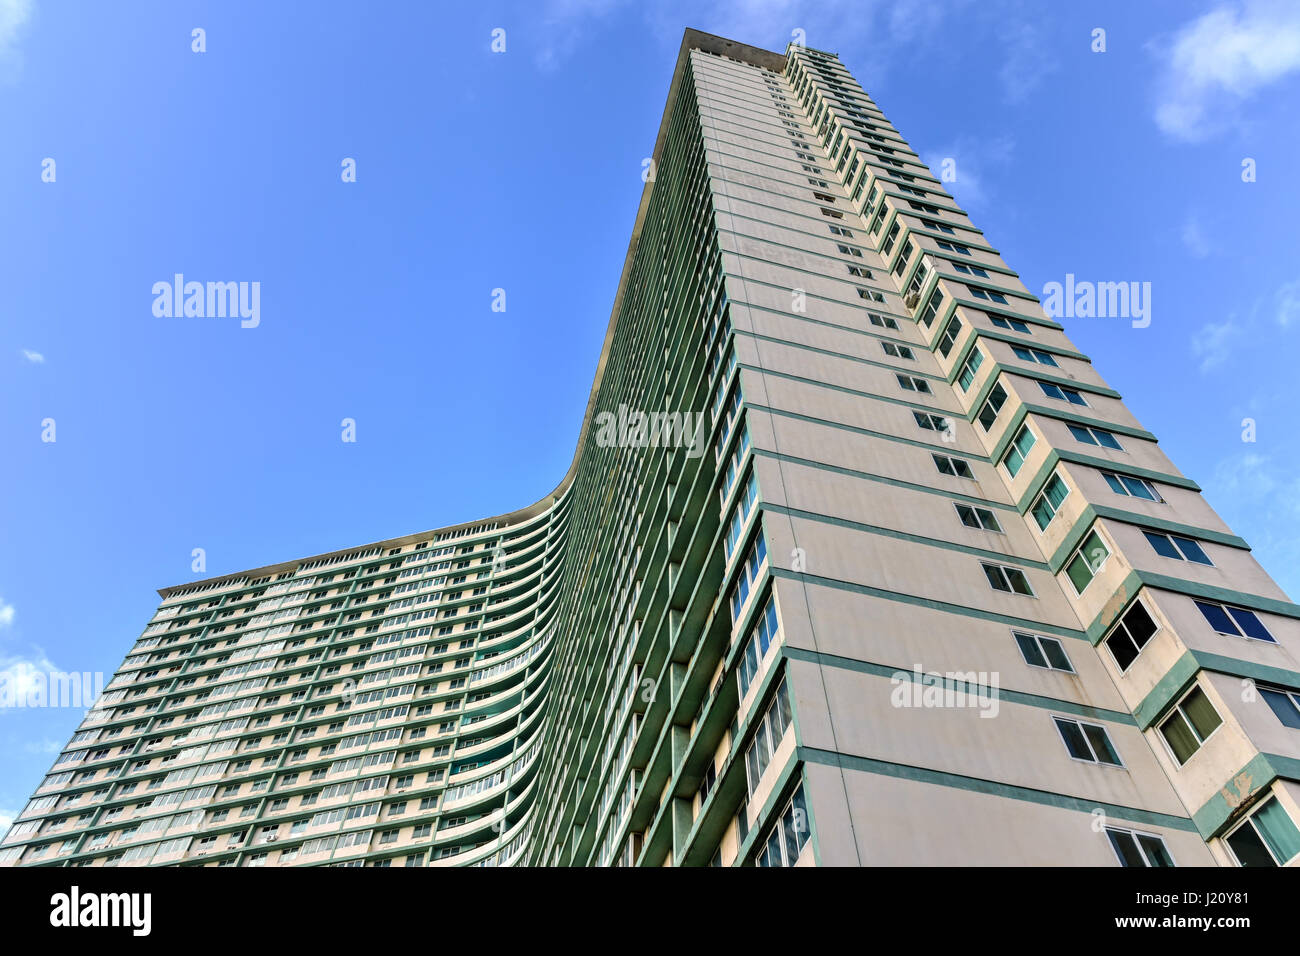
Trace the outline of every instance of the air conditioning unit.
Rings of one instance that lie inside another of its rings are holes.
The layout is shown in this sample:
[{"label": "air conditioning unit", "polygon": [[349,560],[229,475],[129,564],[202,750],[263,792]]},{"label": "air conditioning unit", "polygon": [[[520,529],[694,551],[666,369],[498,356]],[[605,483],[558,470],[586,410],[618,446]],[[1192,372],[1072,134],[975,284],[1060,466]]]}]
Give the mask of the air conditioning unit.
[{"label": "air conditioning unit", "polygon": [[272,843],[278,841],[278,834],[272,834],[267,837],[264,842],[268,843]]},{"label": "air conditioning unit", "polygon": [[919,293],[913,292],[905,296],[904,305],[910,310],[915,309],[919,303]]}]

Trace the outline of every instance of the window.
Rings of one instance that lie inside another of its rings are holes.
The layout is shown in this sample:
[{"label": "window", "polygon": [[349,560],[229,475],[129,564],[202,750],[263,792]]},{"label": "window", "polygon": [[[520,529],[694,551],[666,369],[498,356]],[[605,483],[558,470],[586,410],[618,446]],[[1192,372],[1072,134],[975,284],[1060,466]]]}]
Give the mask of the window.
[{"label": "window", "polygon": [[971,266],[958,262],[951,262],[952,267],[960,273],[988,278],[989,274],[984,269],[975,266]]},{"label": "window", "polygon": [[956,503],[955,507],[960,519],[965,526],[979,530],[983,530],[1001,533],[1002,529],[993,513],[988,509]]},{"label": "window", "polygon": [[990,585],[996,590],[1034,596],[1026,577],[1019,569],[989,564],[981,564]]},{"label": "window", "polygon": [[[871,271],[861,266],[849,265],[847,269],[850,275],[862,278],[874,278]],[[842,252],[849,247],[841,247]]]},{"label": "window", "polygon": [[1195,604],[1217,633],[1233,636],[1238,636],[1276,643],[1276,640],[1262,623],[1254,612],[1240,608],[1209,602],[1204,602],[1197,600]]},{"label": "window", "polygon": [[929,328],[942,305],[944,297],[940,289],[936,287],[928,298],[927,302],[919,316],[919,322]]},{"label": "window", "polygon": [[1074,389],[1060,386],[1050,383],[1039,381],[1040,388],[1047,397],[1055,399],[1067,401],[1072,404],[1087,407],[1088,404],[1080,392]]},{"label": "window", "polygon": [[1159,628],[1141,601],[1134,602],[1121,618],[1112,632],[1104,641],[1111,655],[1121,672],[1126,671]]},{"label": "window", "polygon": [[770,596],[765,607],[751,630],[740,658],[737,674],[740,698],[744,697],[756,676],[770,646],[775,643],[778,627],[774,600]]},{"label": "window", "polygon": [[1094,577],[1104,565],[1110,553],[1097,531],[1093,530],[1087,536],[1079,549],[1066,567],[1066,572],[1077,593],[1081,595]]},{"label": "window", "polygon": [[1221,718],[1201,688],[1197,686],[1179,702],[1159,726],[1159,730],[1180,767],[1197,751],[1204,742],[1222,723]]},{"label": "window", "polygon": [[1053,719],[1071,757],[1086,762],[1119,766],[1123,765],[1106,732],[1102,726],[1064,717],[1054,716]]},{"label": "window", "polygon": [[1010,444],[1002,462],[1009,475],[1014,478],[1017,474],[1026,458],[1036,441],[1035,434],[1025,425],[1023,424]]},{"label": "window", "polygon": [[941,416],[913,411],[914,418],[918,425],[924,429],[942,432],[949,432],[951,428],[949,421]]},{"label": "window", "polygon": [[828,227],[833,234],[846,237],[853,237],[853,232],[846,228],[834,225]]},{"label": "window", "polygon": [[1178,535],[1148,531],[1144,529],[1143,534],[1156,552],[1162,556],[1179,560],[1184,560],[1211,566],[1214,564],[1199,543],[1192,539]]},{"label": "window", "polygon": [[931,394],[931,390],[927,381],[919,378],[900,374],[895,376],[899,384],[904,390],[913,391],[924,394]]},{"label": "window", "polygon": [[1295,729],[1300,729],[1300,692],[1276,688],[1258,687],[1259,691],[1270,708],[1278,718],[1285,726]]},{"label": "window", "polygon": [[977,346],[970,353],[963,365],[956,379],[962,391],[968,391],[983,361],[982,353]]},{"label": "window", "polygon": [[1028,325],[1024,321],[993,315],[989,316],[991,322],[994,326],[1024,334],[1032,334]]},{"label": "window", "polygon": [[803,788],[801,784],[773,827],[767,839],[762,844],[763,848],[754,862],[757,867],[793,867],[810,835],[809,819]]},{"label": "window", "polygon": [[1061,504],[1069,494],[1070,489],[1057,473],[1054,471],[1031,508],[1031,513],[1040,531],[1045,530],[1056,514]]},{"label": "window", "polygon": [[963,325],[959,318],[954,315],[945,328],[937,343],[936,349],[945,359],[949,354],[956,340],[962,329]]},{"label": "window", "polygon": [[[837,244],[837,250],[842,254],[859,258],[863,257],[861,249],[843,244]],[[862,269],[861,274],[868,278],[872,277],[871,271],[866,269]],[[852,274],[853,269],[858,267],[849,267]]]},{"label": "window", "polygon": [[1173,867],[1174,863],[1160,837],[1156,835],[1123,829],[1107,827],[1106,834],[1122,866],[1127,867]]},{"label": "window", "polygon": [[746,751],[745,758],[748,786],[748,793],[752,796],[791,723],[791,714],[785,679],[782,678],[750,744]]},{"label": "window", "polygon": [[1102,472],[1103,477],[1114,492],[1121,495],[1136,497],[1163,503],[1164,500],[1153,484],[1144,479],[1108,472]]},{"label": "window", "polygon": [[751,473],[733,508],[733,514],[727,525],[724,540],[724,560],[729,562],[738,546],[749,519],[753,512],[758,493],[756,476]]},{"label": "window", "polygon": [[971,250],[964,245],[942,240],[936,240],[937,246],[946,251],[968,256],[972,255]]},{"label": "window", "polygon": [[883,350],[888,356],[910,360],[914,360],[914,354],[910,348],[905,346],[900,346],[887,342],[881,342]]},{"label": "window", "polygon": [[1106,447],[1123,451],[1122,447],[1112,433],[1102,429],[1068,424],[1068,428],[1075,439],[1082,443]]},{"label": "window", "polygon": [[973,474],[968,464],[965,460],[948,456],[933,454],[932,458],[939,472],[944,474],[973,480]]},{"label": "window", "polygon": [[874,313],[868,313],[869,320],[873,326],[884,327],[893,330],[898,330],[899,327],[896,320],[891,317],[883,317]]},{"label": "window", "polygon": [[732,590],[730,603],[732,624],[737,621],[754,585],[757,581],[759,568],[763,565],[767,555],[765,539],[760,528],[743,564],[739,567]]},{"label": "window", "polygon": [[978,417],[979,423],[986,432],[990,430],[1006,400],[1007,395],[1001,384],[997,383],[993,388]]},{"label": "window", "polygon": [[1015,355],[1022,360],[1052,367],[1060,367],[1053,356],[1040,350],[1021,347],[1012,345],[1012,349]]},{"label": "window", "polygon": [[996,302],[1002,304],[1007,304],[1007,299],[1001,293],[976,286],[968,286],[973,295],[984,300]]},{"label": "window", "polygon": [[1013,635],[1025,661],[1031,666],[1070,673],[1074,672],[1061,641],[1055,638],[1019,631],[1012,631]]},{"label": "window", "polygon": [[1244,867],[1256,866],[1275,867],[1284,865],[1300,853],[1300,830],[1275,797],[1270,797],[1234,831],[1224,838],[1240,865]]}]

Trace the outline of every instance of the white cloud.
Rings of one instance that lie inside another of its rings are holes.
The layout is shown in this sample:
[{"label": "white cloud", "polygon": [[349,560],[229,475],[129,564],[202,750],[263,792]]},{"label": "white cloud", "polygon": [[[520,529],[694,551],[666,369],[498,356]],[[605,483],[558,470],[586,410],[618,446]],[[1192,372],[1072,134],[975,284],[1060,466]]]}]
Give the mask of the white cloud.
[{"label": "white cloud", "polygon": [[17,810],[0,809],[0,837],[6,832],[12,824],[19,811]]},{"label": "white cloud", "polygon": [[1209,240],[1200,224],[1199,220],[1195,215],[1191,215],[1185,220],[1180,237],[1185,247],[1194,258],[1205,258],[1210,254],[1211,248]]},{"label": "white cloud", "polygon": [[30,18],[33,6],[31,0],[0,0],[0,79],[14,77],[21,66],[21,54],[18,48],[18,39]]},{"label": "white cloud", "polygon": [[15,617],[15,610],[14,606],[5,602],[3,598],[0,598],[0,628],[11,626]]},{"label": "white cloud", "polygon": [[1275,295],[1275,303],[1277,311],[1276,320],[1284,328],[1296,323],[1300,323],[1300,280],[1295,280],[1284,284],[1280,287]]},{"label": "white cloud", "polygon": [[[1014,152],[1014,141],[1005,137],[986,137],[976,140],[960,139],[945,148],[926,152],[922,158],[936,176],[944,180],[945,168],[949,168],[956,179],[942,183],[963,208],[971,209],[986,204],[990,198],[987,182],[990,168],[1006,164]],[[944,167],[947,160],[953,161],[949,167]]]},{"label": "white cloud", "polygon": [[1183,140],[1203,140],[1223,125],[1222,117],[1234,115],[1242,103],[1263,88],[1300,68],[1300,7],[1291,0],[1250,0],[1243,4],[1223,4],[1185,25],[1161,54],[1166,63],[1157,88],[1156,124],[1167,134]]},{"label": "white cloud", "polygon": [[[47,675],[58,670],[38,647],[33,656],[0,656],[0,687],[6,700],[27,700],[37,688],[44,690],[47,686]],[[0,715],[8,711],[9,707],[0,707]]]},{"label": "white cloud", "polygon": [[40,364],[45,362],[45,358],[43,354],[30,349],[21,349],[20,351],[25,360],[34,364]]},{"label": "white cloud", "polygon": [[1231,346],[1242,337],[1242,328],[1231,317],[1220,323],[1206,323],[1194,335],[1191,342],[1192,351],[1200,360],[1200,371],[1206,372],[1223,363],[1227,359]]},{"label": "white cloud", "polygon": [[1059,69],[1060,61],[1058,52],[1045,44],[1038,30],[1030,20],[1026,19],[1006,29],[1007,44],[1002,56],[1002,65],[999,76],[1007,102],[1018,103],[1026,99],[1038,86],[1047,75]]}]

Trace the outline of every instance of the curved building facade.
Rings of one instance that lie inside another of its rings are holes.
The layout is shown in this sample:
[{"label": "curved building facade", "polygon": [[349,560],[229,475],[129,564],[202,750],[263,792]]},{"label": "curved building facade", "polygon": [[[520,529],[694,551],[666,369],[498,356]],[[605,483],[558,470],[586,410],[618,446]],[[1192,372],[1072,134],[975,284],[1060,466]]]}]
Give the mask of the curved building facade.
[{"label": "curved building facade", "polygon": [[1300,854],[1300,608],[1291,603],[977,229],[833,55],[793,45],[781,55],[686,31],[574,461],[557,490],[529,508],[491,519],[162,590],[160,609],[0,845],[0,862],[13,865],[1240,865],[1287,865]]}]

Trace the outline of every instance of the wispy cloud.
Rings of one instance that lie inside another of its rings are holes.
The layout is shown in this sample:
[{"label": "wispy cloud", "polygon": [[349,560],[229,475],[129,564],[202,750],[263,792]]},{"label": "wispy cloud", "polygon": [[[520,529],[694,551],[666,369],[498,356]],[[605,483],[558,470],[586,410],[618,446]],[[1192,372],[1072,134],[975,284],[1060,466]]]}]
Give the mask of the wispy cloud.
[{"label": "wispy cloud", "polygon": [[1300,278],[1280,286],[1274,297],[1275,313],[1275,318],[1278,324],[1284,328],[1300,322]]},{"label": "wispy cloud", "polygon": [[1192,352],[1200,361],[1200,371],[1207,372],[1223,364],[1229,357],[1234,347],[1244,340],[1270,341],[1269,337],[1257,333],[1271,322],[1284,330],[1293,325],[1300,325],[1300,278],[1282,284],[1270,295],[1260,296],[1254,300],[1244,318],[1234,312],[1221,322],[1204,323],[1191,337]]},{"label": "wispy cloud", "polygon": [[1263,88],[1300,69],[1300,7],[1291,0],[1250,0],[1243,4],[1222,4],[1185,25],[1160,52],[1165,67],[1158,82],[1155,120],[1162,131],[1178,139],[1193,141],[1209,137],[1226,123],[1224,117],[1235,115],[1242,103]]},{"label": "wispy cloud", "polygon": [[1242,338],[1243,330],[1232,317],[1221,322],[1204,324],[1193,336],[1191,342],[1192,351],[1200,361],[1200,370],[1205,373],[1224,363],[1229,356],[1232,346]]},{"label": "wispy cloud", "polygon": [[30,363],[37,364],[45,363],[45,356],[41,353],[28,349],[21,349],[20,352],[25,360]]},{"label": "wispy cloud", "polygon": [[[38,688],[44,688],[47,683],[47,676],[58,669],[39,648],[33,648],[33,653],[25,655],[0,656],[0,687],[5,688],[6,697],[16,700],[26,700]],[[10,711],[9,707],[0,707],[0,715]]]},{"label": "wispy cloud", "polygon": [[[922,158],[936,176],[944,180],[944,186],[964,208],[971,209],[987,204],[991,198],[989,183],[990,175],[995,168],[1006,164],[1012,157],[1015,147],[1014,141],[1007,137],[990,136],[976,139],[961,138],[941,149],[926,152]],[[945,171],[951,171],[952,179],[945,179]]]},{"label": "wispy cloud", "polygon": [[31,16],[33,5],[31,0],[0,0],[0,81],[11,80],[16,76],[22,65],[22,55],[17,43]]},{"label": "wispy cloud", "polygon": [[1203,229],[1197,216],[1193,214],[1188,216],[1183,225],[1181,233],[1181,238],[1184,246],[1194,258],[1205,258],[1210,254],[1211,250],[1210,242]]},{"label": "wispy cloud", "polygon": [[999,77],[1006,100],[1012,104],[1023,102],[1039,86],[1045,77],[1060,68],[1060,53],[1045,42],[1039,30],[1030,20],[1026,19],[1007,27],[1005,31],[1006,42]]},{"label": "wispy cloud", "polygon": [[[550,71],[558,68],[575,53],[580,46],[594,22],[602,19],[622,4],[624,0],[549,0],[542,12],[541,24],[533,45],[534,60],[541,70]],[[520,42],[519,30],[507,35],[507,51],[511,42]]]},{"label": "wispy cloud", "polygon": [[16,613],[13,605],[6,602],[0,597],[0,628],[4,628],[12,626]]}]

